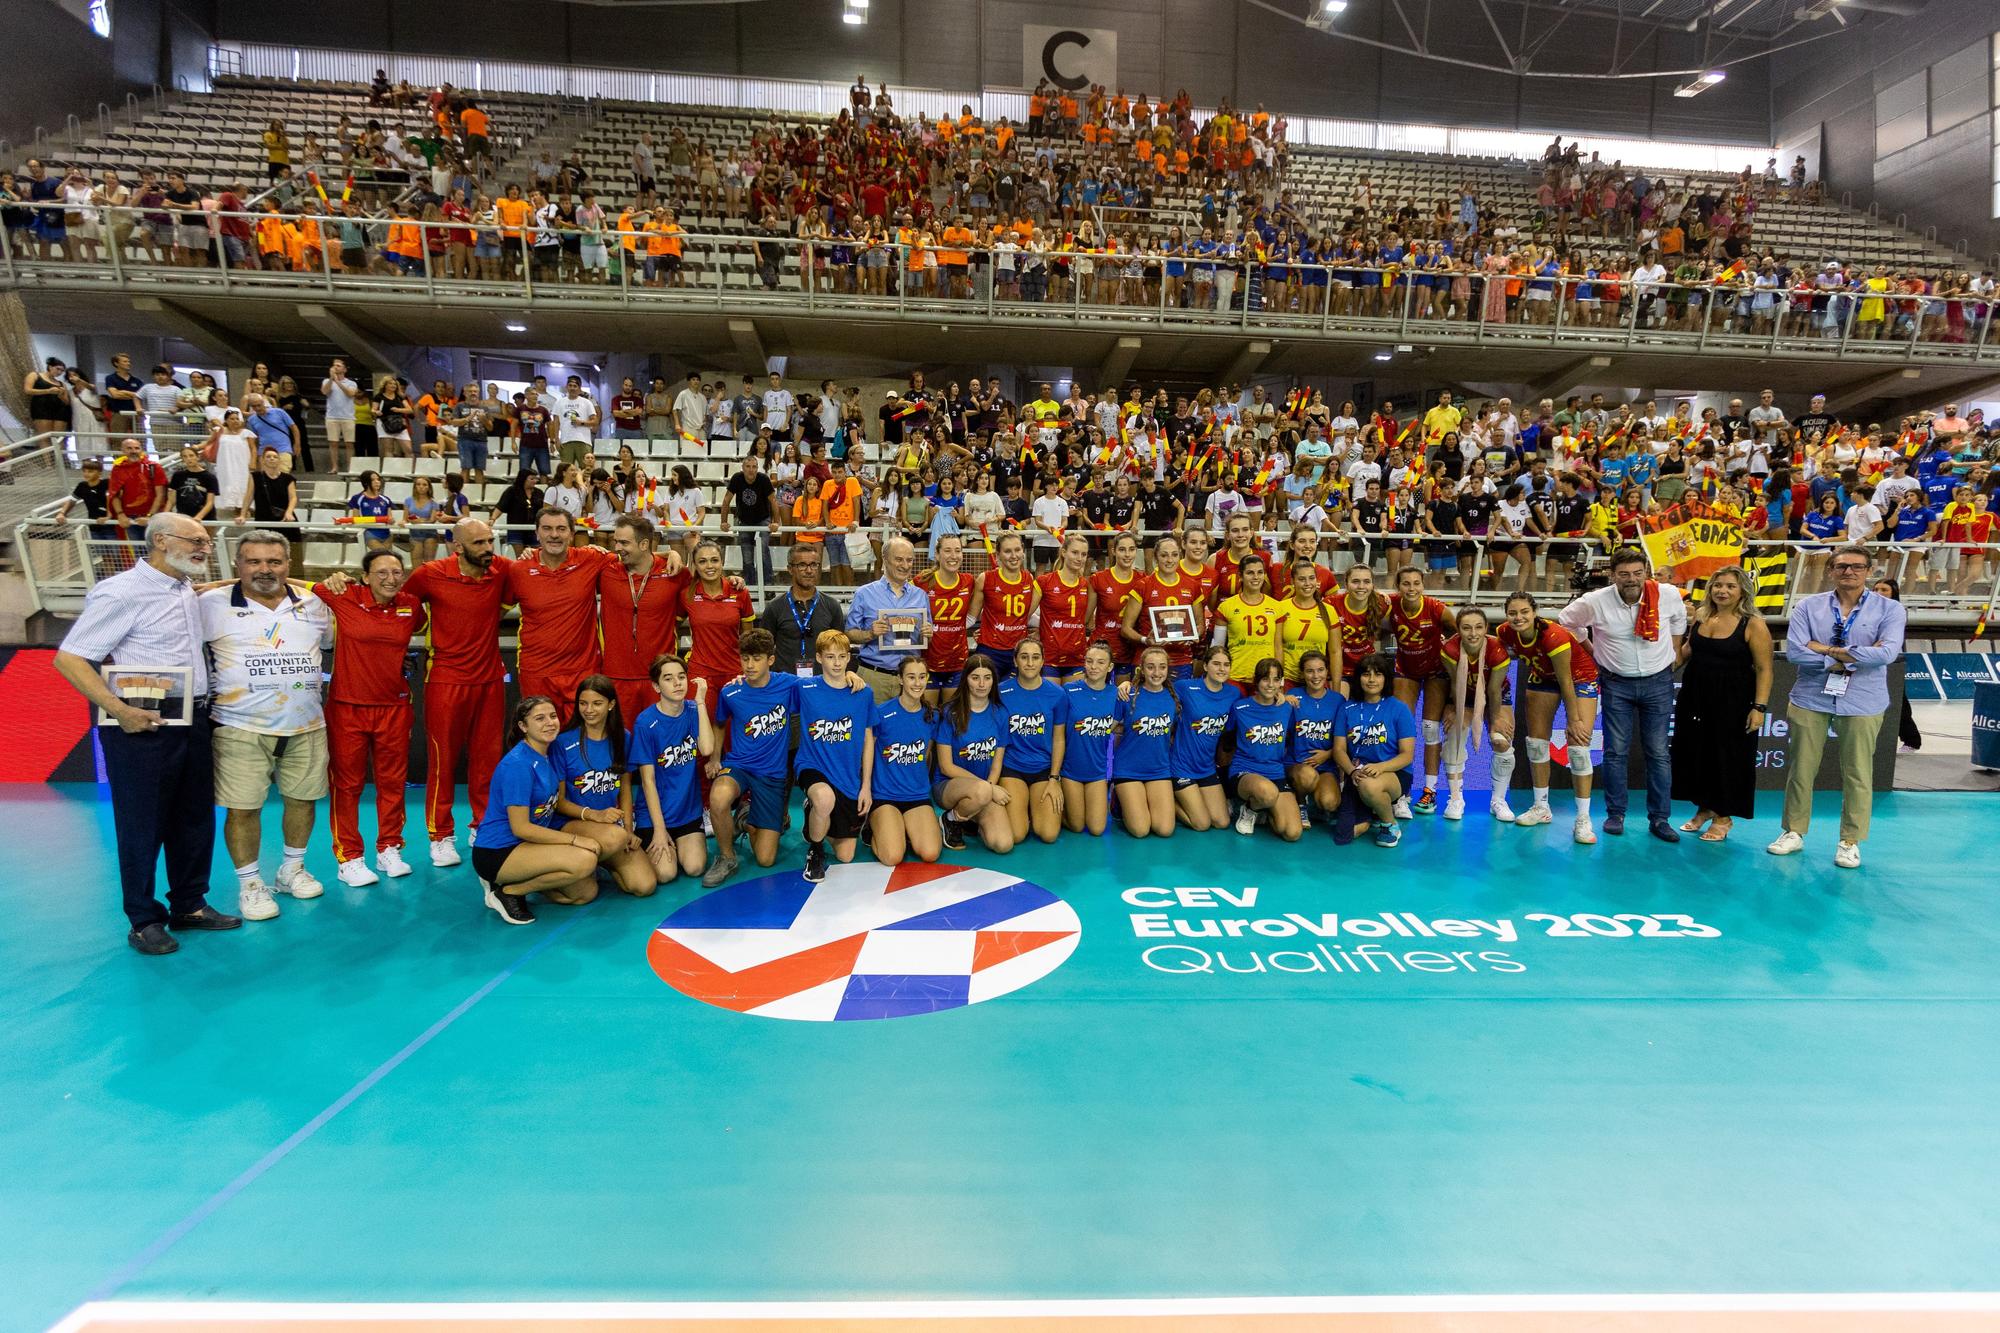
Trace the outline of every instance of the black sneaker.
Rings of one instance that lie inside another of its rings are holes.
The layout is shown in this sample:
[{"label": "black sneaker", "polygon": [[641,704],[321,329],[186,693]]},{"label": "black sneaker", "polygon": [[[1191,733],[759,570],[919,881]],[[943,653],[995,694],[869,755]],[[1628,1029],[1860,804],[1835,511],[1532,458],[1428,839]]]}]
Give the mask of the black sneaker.
[{"label": "black sneaker", "polygon": [[944,847],[951,850],[965,850],[966,843],[962,825],[957,819],[947,816],[942,821],[942,838]]},{"label": "black sneaker", "polygon": [[167,925],[173,931],[219,931],[239,929],[243,923],[242,917],[221,913],[206,904],[194,911],[170,916]]},{"label": "black sneaker", "polygon": [[485,904],[501,916],[504,922],[511,925],[522,925],[534,923],[537,919],[534,910],[523,895],[501,893],[488,884],[485,888]]},{"label": "black sneaker", "polygon": [[823,845],[809,844],[807,848],[803,876],[806,881],[813,883],[823,882],[826,877],[828,865],[826,852]]},{"label": "black sneaker", "polygon": [[180,946],[163,923],[155,922],[128,932],[128,944],[138,952],[148,955],[164,955],[177,951]]}]

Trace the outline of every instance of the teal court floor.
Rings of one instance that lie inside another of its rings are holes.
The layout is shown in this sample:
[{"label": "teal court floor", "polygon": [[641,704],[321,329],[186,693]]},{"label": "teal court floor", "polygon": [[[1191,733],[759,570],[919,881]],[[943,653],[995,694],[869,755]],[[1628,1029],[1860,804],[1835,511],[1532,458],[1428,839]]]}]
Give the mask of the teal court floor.
[{"label": "teal court floor", "polygon": [[[108,806],[82,787],[12,789],[0,802],[0,1089],[0,1329],[45,1328],[85,1302],[823,1301],[1653,1293],[1991,1293],[2000,1290],[2000,909],[1993,851],[2000,807],[1986,794],[1884,794],[1860,872],[1835,870],[1829,797],[1802,857],[1769,858],[1777,800],[1721,847],[1628,836],[1574,849],[1565,820],[1538,830],[1420,820],[1396,851],[1220,833],[1140,843],[1118,836],[947,858],[1043,887],[975,920],[948,903],[905,921],[934,942],[987,927],[970,985],[902,938],[872,968],[815,954],[837,987],[851,970],[910,974],[958,1007],[873,1021],[791,1021],[751,1011],[758,994],[714,986],[715,968],[756,967],[771,997],[825,980],[726,949],[722,928],[802,911],[795,876],[691,908],[674,955],[710,1004],[664,982],[656,928],[703,895],[684,881],[645,901],[613,897],[511,930],[482,908],[468,867],[350,890],[335,882],[321,827],[311,860],[328,893],[233,934],[189,936],[174,957],[143,959],[123,943]],[[933,876],[899,892],[940,894],[955,880]]]}]

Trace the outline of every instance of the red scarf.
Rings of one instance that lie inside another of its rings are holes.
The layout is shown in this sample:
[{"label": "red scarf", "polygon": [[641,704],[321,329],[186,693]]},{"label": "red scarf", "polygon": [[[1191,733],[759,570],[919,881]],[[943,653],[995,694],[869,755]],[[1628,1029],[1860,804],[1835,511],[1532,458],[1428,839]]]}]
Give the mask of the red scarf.
[{"label": "red scarf", "polygon": [[1661,627],[1659,606],[1660,598],[1660,586],[1657,581],[1649,579],[1644,582],[1634,625],[1634,633],[1641,641],[1656,642],[1660,639]]}]

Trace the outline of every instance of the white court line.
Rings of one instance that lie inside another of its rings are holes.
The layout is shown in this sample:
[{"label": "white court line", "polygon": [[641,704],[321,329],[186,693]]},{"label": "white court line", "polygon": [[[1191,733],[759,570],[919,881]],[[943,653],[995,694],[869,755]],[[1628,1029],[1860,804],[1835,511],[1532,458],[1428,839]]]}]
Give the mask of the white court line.
[{"label": "white court line", "polygon": [[147,1320],[164,1323],[232,1323],[265,1320],[337,1319],[357,1322],[420,1321],[619,1319],[664,1321],[710,1319],[874,1319],[1162,1316],[1261,1314],[1302,1315],[1321,1314],[1647,1312],[1912,1312],[1921,1313],[2000,1312],[2000,1292],[1913,1292],[1909,1293],[1796,1293],[1558,1294],[1022,1300],[618,1302],[418,1302],[400,1303],[89,1301],[53,1327],[50,1333],[78,1333],[94,1319]]}]

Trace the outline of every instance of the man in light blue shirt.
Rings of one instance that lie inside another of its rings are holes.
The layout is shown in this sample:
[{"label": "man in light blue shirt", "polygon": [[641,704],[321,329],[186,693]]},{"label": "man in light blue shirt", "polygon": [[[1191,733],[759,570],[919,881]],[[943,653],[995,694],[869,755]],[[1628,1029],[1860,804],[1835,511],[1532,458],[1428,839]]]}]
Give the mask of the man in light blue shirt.
[{"label": "man in light blue shirt", "polygon": [[257,438],[259,455],[267,448],[276,450],[280,455],[284,471],[292,472],[294,464],[294,451],[299,442],[299,429],[293,417],[283,409],[276,406],[265,396],[252,394],[246,402],[246,424]]},{"label": "man in light blue shirt", "polygon": [[1799,672],[1789,698],[1790,748],[1782,833],[1766,850],[1777,856],[1800,851],[1810,822],[1814,785],[1829,732],[1837,739],[1843,798],[1836,866],[1855,869],[1860,863],[1860,843],[1866,839],[1872,806],[1872,761],[1883,718],[1891,703],[1887,674],[1903,655],[1907,613],[1900,602],[1868,591],[1869,555],[1861,545],[1837,548],[1829,561],[1833,590],[1800,599],[1794,608],[1784,651]]},{"label": "man in light blue shirt", "polygon": [[905,657],[922,650],[921,642],[914,647],[895,648],[886,645],[876,627],[879,618],[890,612],[912,613],[927,625],[931,608],[928,594],[911,581],[915,563],[915,547],[906,539],[893,536],[883,546],[884,577],[856,589],[846,617],[845,629],[850,641],[858,646],[858,672],[871,688],[878,703],[895,696],[899,689],[896,673]]}]

